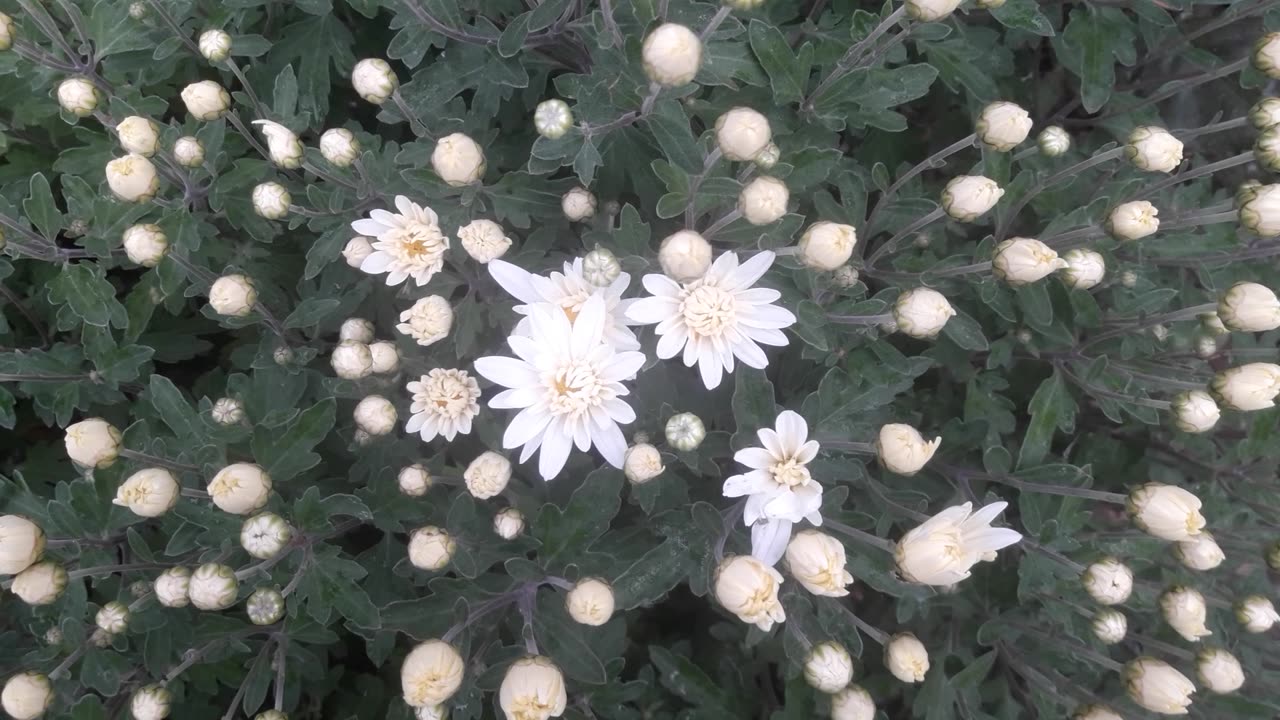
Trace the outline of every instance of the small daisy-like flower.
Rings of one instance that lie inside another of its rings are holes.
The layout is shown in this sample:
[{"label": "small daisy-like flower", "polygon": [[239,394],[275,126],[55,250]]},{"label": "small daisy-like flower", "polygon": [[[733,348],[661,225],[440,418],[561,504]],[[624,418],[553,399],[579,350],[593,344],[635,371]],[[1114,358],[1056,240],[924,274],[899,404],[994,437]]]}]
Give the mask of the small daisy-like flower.
[{"label": "small daisy-like flower", "polygon": [[772,265],[775,255],[765,250],[739,265],[736,253],[727,252],[718,257],[703,277],[683,285],[662,274],[644,275],[643,284],[653,296],[635,301],[627,311],[627,317],[638,324],[657,324],[657,356],[665,360],[674,357],[683,350],[683,362],[688,368],[697,364],[705,386],[711,390],[720,384],[723,372],[733,372],[735,357],[750,367],[764,369],[769,360],[759,345],[786,346],[788,341],[781,330],[797,322],[794,313],[772,304],[782,296],[775,289],[752,287]]},{"label": "small daisy-like flower", "polygon": [[438,226],[438,215],[429,208],[417,205],[404,196],[396,196],[395,203],[398,213],[377,209],[371,211],[369,217],[355,221],[350,225],[357,233],[374,239],[372,246],[374,251],[361,263],[360,270],[370,274],[387,273],[386,285],[396,285],[411,277],[418,286],[425,285],[443,266],[444,256],[451,243]]},{"label": "small daisy-like flower", "polygon": [[418,380],[406,384],[413,400],[410,409],[412,415],[406,424],[406,431],[410,433],[418,432],[425,443],[439,435],[451,442],[457,434],[470,434],[472,421],[479,411],[478,401],[481,392],[475,379],[464,370],[435,368]]},{"label": "small daisy-like flower", "polygon": [[411,307],[400,314],[401,322],[395,327],[398,331],[411,337],[420,345],[428,346],[447,336],[452,326],[453,312],[449,302],[441,296],[431,295],[420,299]]},{"label": "small daisy-like flower", "polygon": [[604,339],[619,350],[639,350],[640,344],[628,326],[637,324],[627,319],[626,312],[635,300],[621,298],[630,283],[630,274],[622,272],[604,286],[596,286],[584,276],[584,264],[581,257],[564,264],[564,273],[552,271],[548,276],[535,275],[513,264],[500,260],[488,262],[490,273],[509,294],[526,304],[514,306],[514,311],[525,316],[516,327],[515,334],[529,336],[531,332],[530,309],[538,303],[548,303],[561,309],[571,324],[576,319],[588,299],[596,295],[603,299],[606,311]]}]

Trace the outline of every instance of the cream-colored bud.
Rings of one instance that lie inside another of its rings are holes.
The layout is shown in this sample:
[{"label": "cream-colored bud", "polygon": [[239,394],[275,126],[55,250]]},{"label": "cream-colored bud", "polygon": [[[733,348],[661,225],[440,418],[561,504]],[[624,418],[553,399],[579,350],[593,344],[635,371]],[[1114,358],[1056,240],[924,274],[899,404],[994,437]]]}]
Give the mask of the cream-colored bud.
[{"label": "cream-colored bud", "polygon": [[1096,637],[1105,644],[1110,645],[1121,642],[1127,634],[1127,618],[1122,612],[1112,609],[1102,609],[1094,617],[1092,623],[1092,629]]},{"label": "cream-colored bud", "polygon": [[919,287],[905,291],[900,295],[893,308],[893,315],[899,331],[912,337],[923,339],[935,339],[947,322],[956,312],[947,300],[940,292],[927,288]]},{"label": "cream-colored bud", "polygon": [[1280,365],[1268,363],[1251,363],[1228,369],[1217,374],[1210,387],[1222,404],[1229,408],[1244,411],[1252,411],[1266,409],[1274,406],[1274,399],[1280,392]]},{"label": "cream-colored bud", "polygon": [[642,46],[643,69],[651,81],[666,87],[677,87],[693,81],[701,65],[703,47],[698,35],[685,26],[673,23],[665,23],[656,28],[646,36]]},{"label": "cream-colored bud", "polygon": [[238,581],[231,567],[215,563],[208,563],[198,567],[192,574],[189,582],[188,595],[191,602],[197,609],[214,611],[226,609],[235,603],[239,589]]},{"label": "cream-colored bud", "polygon": [[11,48],[16,31],[13,19],[8,14],[0,13],[0,51],[7,50]]},{"label": "cream-colored bud", "polygon": [[15,720],[34,720],[44,714],[53,700],[53,688],[48,678],[41,674],[26,672],[8,678],[0,695],[0,705],[9,716]]},{"label": "cream-colored bud", "polygon": [[1079,708],[1072,716],[1072,720],[1123,720],[1123,718],[1108,707],[1100,705],[1087,705]]},{"label": "cream-colored bud", "polygon": [[422,464],[412,464],[401,469],[397,477],[399,489],[403,494],[414,497],[419,497],[425,495],[433,485],[432,475]]},{"label": "cream-colored bud", "polygon": [[62,81],[58,86],[57,91],[58,102],[65,111],[78,117],[85,117],[91,115],[97,107],[100,101],[100,95],[96,87],[88,80],[81,78],[70,78]]},{"label": "cream-colored bud", "polygon": [[139,116],[129,116],[116,125],[116,131],[121,147],[128,153],[151,157],[156,152],[159,142],[159,129],[155,122],[147,118]]},{"label": "cream-colored bud", "polygon": [[1251,108],[1248,116],[1250,121],[1256,129],[1260,131],[1267,130],[1280,124],[1280,97],[1264,97]]},{"label": "cream-colored bud", "polygon": [[134,720],[163,720],[169,716],[171,705],[171,692],[161,685],[148,685],[135,692],[130,701],[130,711]]},{"label": "cream-colored bud", "polygon": [[1198,642],[1201,638],[1213,634],[1206,626],[1207,606],[1203,595],[1195,589],[1186,587],[1174,587],[1160,595],[1160,606],[1163,617],[1174,630],[1189,642]]},{"label": "cream-colored bud", "polygon": [[1061,276],[1066,284],[1073,289],[1086,290],[1098,285],[1105,276],[1106,269],[1105,260],[1101,254],[1092,250],[1077,248],[1066,252],[1062,257],[1068,266],[1059,271]]},{"label": "cream-colored bud", "polygon": [[877,438],[876,445],[878,459],[885,468],[897,474],[909,476],[919,471],[932,457],[941,443],[941,436],[927,442],[916,429],[907,424],[886,424],[880,428]]},{"label": "cream-colored bud", "polygon": [[499,704],[507,720],[548,720],[563,714],[567,704],[567,696],[563,675],[551,659],[539,655],[519,659],[511,665],[503,679],[498,694]]},{"label": "cream-colored bud", "polygon": [[1251,595],[1239,601],[1235,607],[1236,618],[1247,631],[1254,634],[1268,632],[1280,619],[1280,614],[1269,599],[1260,595]]},{"label": "cream-colored bud", "polygon": [[339,329],[339,341],[350,341],[367,344],[374,340],[375,330],[373,323],[366,319],[353,317],[344,320]]},{"label": "cream-colored bud", "polygon": [[833,281],[838,287],[847,288],[853,287],[859,281],[859,274],[857,270],[850,265],[844,265],[834,270]]},{"label": "cream-colored bud", "polygon": [[254,591],[246,600],[246,614],[255,625],[265,626],[277,622],[283,617],[285,609],[285,600],[282,592],[274,588],[262,587]]},{"label": "cream-colored bud", "polygon": [[932,22],[940,20],[951,15],[963,0],[906,0],[904,6],[910,18],[925,22]]},{"label": "cream-colored bud", "polygon": [[559,99],[552,99],[541,102],[535,109],[534,122],[536,131],[543,137],[554,140],[564,136],[573,125],[574,119],[571,109],[567,103]]},{"label": "cream-colored bud", "polygon": [[458,238],[463,248],[471,258],[482,264],[485,264],[504,255],[512,245],[512,241],[506,234],[501,225],[493,221],[485,219],[478,219],[458,229]]},{"label": "cream-colored bud", "polygon": [[176,505],[180,494],[180,485],[172,473],[165,468],[147,468],[131,475],[118,489],[113,504],[125,507],[140,517],[158,517],[166,513]]},{"label": "cream-colored bud", "polygon": [[756,110],[745,107],[735,107],[724,113],[717,120],[715,126],[717,144],[725,158],[734,161],[750,161],[754,159],[770,145],[772,137],[770,124],[765,116]]},{"label": "cream-colored bud", "polygon": [[723,0],[723,4],[736,10],[747,11],[754,9],[763,5],[764,0]]},{"label": "cream-colored bud", "polygon": [[401,668],[402,691],[406,703],[413,707],[434,706],[445,702],[455,694],[461,685],[465,671],[465,662],[457,650],[450,644],[442,640],[432,639],[418,645],[407,655]]},{"label": "cream-colored bud", "polygon": [[218,278],[212,285],[209,291],[209,305],[216,313],[227,316],[240,317],[246,316],[251,313],[257,300],[257,292],[252,281],[243,274],[230,274]]},{"label": "cream-colored bud", "polygon": [[983,109],[975,125],[975,133],[982,142],[1000,152],[1008,152],[1024,141],[1030,133],[1033,123],[1027,111],[1015,103],[1004,101],[998,101],[989,104]]},{"label": "cream-colored bud", "polygon": [[456,550],[456,542],[448,532],[438,527],[432,526],[426,526],[412,532],[408,548],[408,553],[411,564],[420,569],[433,571],[442,569],[447,566]]},{"label": "cream-colored bud", "polygon": [[759,169],[767,171],[773,168],[780,159],[781,150],[775,143],[771,142],[762,149],[752,161]]},{"label": "cream-colored bud", "polygon": [[816,690],[830,694],[834,694],[845,688],[851,682],[853,673],[853,660],[846,648],[838,643],[831,641],[816,644],[809,652],[804,663],[804,676],[807,683]]},{"label": "cream-colored bud", "polygon": [[1123,603],[1130,597],[1133,587],[1133,573],[1129,567],[1115,558],[1107,557],[1093,563],[1086,568],[1081,577],[1082,584],[1088,594],[1099,604],[1111,606]]},{"label": "cream-colored bud", "polygon": [[1280,129],[1273,127],[1260,132],[1254,143],[1254,159],[1262,167],[1273,172],[1280,169]]},{"label": "cream-colored bud", "polygon": [[175,141],[173,148],[173,155],[176,162],[185,167],[197,167],[203,164],[205,159],[205,153],[203,145],[198,138],[191,136],[184,136]]},{"label": "cream-colored bud", "polygon": [[325,160],[336,167],[348,167],[358,158],[361,148],[360,143],[352,132],[344,128],[332,128],[325,131],[321,136],[319,143],[319,148]]},{"label": "cream-colored bud", "polygon": [[1275,79],[1280,79],[1280,32],[1271,32],[1262,36],[1256,43],[1252,57],[1254,66],[1270,78]]},{"label": "cream-colored bud", "polygon": [[293,169],[301,166],[302,162],[304,149],[299,139],[295,133],[283,125],[269,120],[254,120],[253,124],[261,127],[268,144],[268,154],[273,163],[284,169]]},{"label": "cream-colored bud", "polygon": [[621,266],[616,256],[608,249],[596,247],[583,258],[583,265],[582,272],[583,276],[588,282],[597,287],[606,287],[613,283],[621,273]]},{"label": "cream-colored bud", "polygon": [[150,160],[140,155],[131,154],[111,160],[105,167],[105,175],[109,186],[115,196],[124,202],[144,202],[154,197],[159,187],[159,179],[156,169]]},{"label": "cream-colored bud", "polygon": [[439,177],[451,186],[459,187],[479,182],[485,172],[486,160],[482,148],[470,137],[461,133],[454,133],[440,139],[437,143],[431,157],[432,166]]},{"label": "cream-colored bud", "polygon": [[1238,209],[1255,196],[1258,190],[1263,187],[1263,183],[1255,179],[1247,179],[1238,186],[1233,197],[1233,203]]},{"label": "cream-colored bud", "polygon": [[809,226],[802,235],[797,246],[797,251],[800,261],[807,266],[819,270],[832,271],[844,266],[852,255],[857,242],[856,229],[851,225],[820,221]]},{"label": "cream-colored bud", "polygon": [[1153,482],[1145,484],[1130,493],[1127,503],[1128,512],[1139,528],[1156,537],[1170,541],[1181,541],[1191,539],[1202,531],[1205,525],[1205,520],[1199,511],[1201,503],[1198,497],[1182,488]]},{"label": "cream-colored bud", "polygon": [[1251,195],[1240,204],[1240,223],[1249,231],[1262,237],[1268,238],[1280,235],[1280,184],[1260,185],[1251,191]]},{"label": "cream-colored bud", "polygon": [[504,456],[496,452],[486,451],[473,460],[467,467],[463,475],[466,486],[471,495],[478,499],[489,499],[502,493],[510,481],[512,470],[510,461]]},{"label": "cream-colored bud", "polygon": [[1181,392],[1171,403],[1176,427],[1180,430],[1191,433],[1201,433],[1212,429],[1217,423],[1220,417],[1220,410],[1217,404],[1209,393],[1199,390]]},{"label": "cream-colored bud", "polygon": [[907,581],[941,587],[952,586],[969,577],[972,568],[979,562],[996,560],[997,551],[1020,541],[1023,537],[1017,531],[1007,528],[992,528],[991,523],[1008,505],[1004,502],[991,503],[974,511],[971,502],[944,509],[907,533],[896,544],[894,556],[898,571]]},{"label": "cream-colored bud", "polygon": [[216,63],[226,60],[230,53],[232,42],[231,36],[226,32],[220,29],[212,29],[202,32],[198,40],[198,48],[200,52],[208,61]]},{"label": "cream-colored bud", "polygon": [[561,208],[566,218],[573,222],[579,222],[594,217],[598,206],[596,197],[583,187],[575,187],[563,195],[561,201]]},{"label": "cream-colored bud", "polygon": [[382,375],[393,374],[399,370],[400,364],[400,358],[398,349],[395,343],[390,341],[379,341],[367,345],[372,361],[371,369],[373,373]]},{"label": "cream-colored bud", "polygon": [[809,592],[819,596],[840,597],[848,595],[847,587],[855,580],[846,568],[846,557],[844,545],[835,538],[818,530],[808,529],[795,534],[788,543],[784,555],[787,568],[794,579]]},{"label": "cream-colored bud", "polygon": [[368,102],[379,105],[384,103],[394,93],[398,86],[398,79],[391,67],[386,61],[379,58],[367,58],[358,62],[354,67],[352,73],[352,84],[358,95]]},{"label": "cream-colored bud", "polygon": [[145,267],[156,267],[167,253],[169,248],[167,236],[159,226],[152,224],[139,224],[132,226],[125,230],[122,236],[122,243],[127,256],[132,262]]},{"label": "cream-colored bud", "polygon": [[835,694],[831,700],[831,720],[874,720],[876,713],[876,708],[874,701],[869,692],[859,685],[849,685]]},{"label": "cream-colored bud", "polygon": [[1067,266],[1067,262],[1058,256],[1053,249],[1039,240],[1018,237],[1005,240],[997,246],[993,259],[993,272],[1011,286],[1017,286],[1035,282]]},{"label": "cream-colored bud", "polygon": [[221,117],[230,109],[231,98],[227,91],[218,83],[210,80],[205,80],[190,84],[182,90],[181,97],[189,114],[197,120],[204,121],[211,121]]},{"label": "cream-colored bud", "polygon": [[681,230],[664,239],[658,252],[659,263],[665,274],[679,282],[686,283],[699,279],[708,271],[712,261],[712,249],[710,244],[702,235],[690,230]]},{"label": "cream-colored bud", "polygon": [[421,346],[428,346],[447,336],[452,326],[453,312],[449,302],[441,296],[433,295],[419,299],[412,307],[400,313],[400,323],[395,327],[398,331],[411,337]]},{"label": "cream-colored bud", "polygon": [[1108,217],[1107,226],[1110,233],[1117,239],[1123,241],[1135,240],[1154,234],[1159,229],[1158,209],[1151,203],[1144,200],[1123,203],[1115,207]]},{"label": "cream-colored bud", "polygon": [[331,355],[331,366],[338,377],[353,380],[365,377],[372,373],[373,361],[371,350],[366,344],[354,341],[343,341],[336,346]]},{"label": "cream-colored bud", "polygon": [[189,595],[189,589],[192,573],[190,569],[182,566],[177,566],[165,570],[154,582],[154,593],[162,606],[174,608],[187,606],[190,602]]},{"label": "cream-colored bud", "polygon": [[951,179],[944,188],[940,197],[942,207],[949,217],[961,222],[973,222],[993,208],[1005,192],[994,180],[981,176],[966,176],[962,175]]},{"label": "cream-colored bud", "polygon": [[367,237],[360,236],[352,238],[343,249],[342,254],[344,259],[349,266],[358,269],[364,261],[373,251],[372,245]]},{"label": "cream-colored bud", "polygon": [[104,468],[113,464],[117,458],[122,446],[122,436],[119,430],[101,418],[90,418],[71,425],[67,427],[64,439],[67,455],[76,465],[87,468]]},{"label": "cream-colored bud", "polygon": [[1244,685],[1245,677],[1241,664],[1235,656],[1221,648],[1205,648],[1198,653],[1196,661],[1197,675],[1203,686],[1213,693],[1225,694],[1234,692]]},{"label": "cream-colored bud", "polygon": [[1125,270],[1121,275],[1121,285],[1126,288],[1133,288],[1137,285],[1138,277],[1134,271],[1129,270]]},{"label": "cream-colored bud", "polygon": [[1187,709],[1191,704],[1191,696],[1195,691],[1195,686],[1188,678],[1168,664],[1158,659],[1143,656],[1133,660],[1125,666],[1124,677],[1127,691],[1131,699],[1142,707],[1155,713],[1179,715],[1187,714]]},{"label": "cream-colored bud", "polygon": [[523,530],[525,525],[523,514],[515,508],[509,507],[496,514],[494,518],[493,528],[495,533],[504,540],[512,540],[519,536]]},{"label": "cream-colored bud", "polygon": [[715,574],[714,591],[717,601],[726,609],[745,623],[751,624],[766,632],[776,623],[784,622],[786,617],[784,608],[778,597],[778,592],[783,581],[782,575],[775,569],[748,555],[726,557],[720,564]]},{"label": "cream-colored bud", "polygon": [[243,523],[240,535],[240,542],[245,551],[252,557],[263,560],[272,558],[279,554],[293,538],[292,527],[275,513],[265,512],[248,519]]},{"label": "cream-colored bud", "polygon": [[1068,152],[1071,146],[1071,137],[1064,129],[1058,126],[1050,126],[1043,129],[1036,139],[1040,152],[1047,157],[1058,157]]},{"label": "cream-colored bud", "polygon": [[576,622],[590,626],[601,626],[608,622],[615,610],[615,600],[612,588],[605,581],[595,578],[587,578],[578,581],[566,596],[566,608],[571,618]]},{"label": "cream-colored bud", "polygon": [[696,449],[705,438],[706,433],[704,424],[698,416],[692,413],[681,413],[671,417],[665,425],[665,436],[668,444],[683,452],[690,452]]},{"label": "cream-colored bud", "polygon": [[130,617],[130,609],[124,604],[117,601],[111,601],[101,607],[95,616],[95,623],[98,628],[107,633],[114,634],[122,633],[127,629]]},{"label": "cream-colored bud", "polygon": [[743,187],[738,200],[738,210],[746,221],[753,225],[768,225],[778,220],[786,214],[789,197],[789,192],[784,182],[772,177],[758,177]]},{"label": "cream-colored bud", "polygon": [[266,182],[255,185],[251,197],[252,205],[256,214],[265,219],[273,220],[285,218],[289,213],[292,197],[288,190],[281,184],[274,182]]},{"label": "cream-colored bud", "polygon": [[393,430],[397,419],[397,412],[394,405],[384,397],[379,395],[371,395],[362,399],[356,406],[353,412],[353,418],[356,426],[373,436],[384,435]]},{"label": "cream-colored bud", "polygon": [[53,561],[44,561],[32,565],[19,573],[13,578],[11,589],[24,603],[34,606],[46,605],[55,601],[62,593],[68,583],[68,575],[65,569]]},{"label": "cream-colored bud", "polygon": [[209,483],[207,490],[214,504],[223,511],[239,515],[246,515],[259,509],[265,505],[270,496],[272,485],[270,477],[261,466],[249,463],[235,463],[222,468]]},{"label": "cream-colored bud", "polygon": [[901,633],[893,636],[885,646],[885,664],[892,674],[901,681],[907,683],[917,683],[923,681],[930,667],[928,652],[924,646],[912,633]]},{"label": "cream-colored bud", "polygon": [[1217,314],[1225,326],[1231,330],[1249,332],[1263,332],[1277,329],[1280,325],[1280,300],[1272,290],[1261,284],[1250,282],[1237,282],[1219,300]]},{"label": "cream-colored bud", "polygon": [[1125,155],[1138,169],[1167,173],[1171,172],[1181,164],[1183,159],[1183,143],[1166,130],[1155,126],[1140,126],[1131,132],[1125,148]]},{"label": "cream-colored bud", "polygon": [[661,454],[656,447],[647,443],[637,443],[629,448],[624,457],[624,473],[628,480],[635,484],[643,484],[661,475],[665,469],[662,460]]}]

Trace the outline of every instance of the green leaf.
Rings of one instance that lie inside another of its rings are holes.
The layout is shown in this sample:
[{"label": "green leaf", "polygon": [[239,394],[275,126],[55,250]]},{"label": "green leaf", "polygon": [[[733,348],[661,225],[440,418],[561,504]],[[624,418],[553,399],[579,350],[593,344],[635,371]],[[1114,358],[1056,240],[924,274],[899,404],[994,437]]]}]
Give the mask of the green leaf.
[{"label": "green leaf", "polygon": [[204,428],[197,414],[172,381],[163,376],[157,374],[151,376],[148,390],[146,394],[152,406],[178,439],[185,443],[193,443],[203,436]]},{"label": "green leaf", "polygon": [[43,174],[37,173],[31,177],[29,185],[30,195],[23,202],[23,208],[28,218],[46,240],[53,243],[62,228],[63,220],[62,215],[57,207],[48,181]]},{"label": "green leaf", "polygon": [[979,683],[987,676],[994,665],[998,655],[998,651],[992,650],[979,657],[951,678],[950,683],[953,689],[960,690],[972,687],[976,688]]},{"label": "green leaf", "polygon": [[733,439],[733,446],[739,449],[757,444],[756,433],[759,429],[774,426],[777,416],[774,399],[774,388],[763,370],[743,366],[734,373],[735,385],[732,401],[733,415],[737,424]]},{"label": "green leaf", "polygon": [[1068,392],[1065,379],[1056,368],[1052,375],[1041,383],[1032,398],[1027,411],[1031,417],[1019,451],[1017,467],[1025,468],[1042,464],[1051,446],[1055,429],[1069,430],[1073,426],[1076,407]]},{"label": "green leaf", "polygon": [[510,21],[502,33],[496,46],[498,53],[504,58],[510,58],[516,56],[522,48],[529,32],[532,13],[523,13]]},{"label": "green leaf", "polygon": [[691,551],[688,539],[682,536],[672,536],[650,550],[611,582],[618,606],[624,609],[646,606],[658,601],[681,582],[695,566],[690,555]]},{"label": "green leaf", "polygon": [[715,682],[700,668],[684,657],[675,654],[657,645],[652,645],[649,649],[650,657],[657,668],[662,685],[675,694],[705,712],[713,713],[712,717],[744,717],[740,713],[741,709],[725,689]]},{"label": "green leaf", "polygon": [[115,289],[105,277],[104,269],[95,263],[82,262],[63,266],[58,276],[49,283],[49,300],[59,304],[66,304],[72,313],[86,324],[101,327],[112,325],[119,328],[127,324],[127,313],[124,307],[115,297]]},{"label": "green leaf", "polygon": [[128,8],[129,4],[112,0],[99,0],[94,5],[87,23],[88,34],[93,41],[95,58],[99,60],[118,53],[140,50],[151,50],[157,41],[129,15]]},{"label": "green leaf", "polygon": [[805,85],[810,71],[812,48],[807,43],[801,51],[800,59],[794,55],[786,38],[777,27],[753,18],[749,25],[749,39],[753,52],[769,77],[775,101],[779,103],[799,102],[804,96]]},{"label": "green leaf", "polygon": [[543,505],[534,527],[534,536],[543,543],[539,557],[548,568],[569,558],[586,553],[592,543],[606,531],[620,507],[624,477],[621,471],[610,467],[603,467],[587,475],[583,482],[573,493],[564,509],[551,504]]},{"label": "green leaf", "polygon": [[963,349],[975,351],[986,351],[990,346],[982,331],[981,325],[966,313],[957,309],[956,315],[950,318],[943,327],[943,334]]},{"label": "green leaf", "polygon": [[576,623],[569,617],[563,603],[555,602],[540,603],[533,619],[533,631],[539,645],[556,663],[567,676],[578,681],[594,685],[602,685],[608,681],[608,675],[602,662]]},{"label": "green leaf", "polygon": [[327,436],[335,424],[336,402],[331,397],[317,403],[302,413],[282,431],[259,427],[255,429],[252,446],[255,459],[267,472],[275,483],[283,482],[315,466],[322,458],[311,450]]},{"label": "green leaf", "polygon": [[1022,30],[1050,38],[1056,34],[1049,20],[1039,9],[1037,0],[1008,0],[1000,6],[993,8],[989,11],[994,18],[1006,27]]},{"label": "green leaf", "polygon": [[285,319],[284,324],[285,328],[300,328],[318,325],[343,304],[340,300],[332,298],[317,298],[313,297],[304,300],[298,304],[290,315]]},{"label": "green leaf", "polygon": [[297,79],[292,65],[287,65],[276,75],[272,99],[273,103],[273,111],[276,116],[286,121],[294,116],[297,111],[299,93]]}]

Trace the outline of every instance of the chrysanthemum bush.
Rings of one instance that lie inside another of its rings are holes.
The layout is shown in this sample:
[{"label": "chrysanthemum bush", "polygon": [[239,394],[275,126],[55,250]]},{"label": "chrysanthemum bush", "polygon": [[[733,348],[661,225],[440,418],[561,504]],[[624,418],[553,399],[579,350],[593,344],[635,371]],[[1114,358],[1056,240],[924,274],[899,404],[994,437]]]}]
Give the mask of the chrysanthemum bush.
[{"label": "chrysanthemum bush", "polygon": [[1280,12],[1271,1],[1125,3],[921,0],[876,5],[845,0],[622,1],[261,0],[2,0],[0,20],[0,424],[7,428],[0,480],[0,701],[11,718],[393,718],[397,719],[886,718],[1275,718],[1280,712],[1273,571],[1280,571],[1275,398],[1280,394],[1280,182]]}]

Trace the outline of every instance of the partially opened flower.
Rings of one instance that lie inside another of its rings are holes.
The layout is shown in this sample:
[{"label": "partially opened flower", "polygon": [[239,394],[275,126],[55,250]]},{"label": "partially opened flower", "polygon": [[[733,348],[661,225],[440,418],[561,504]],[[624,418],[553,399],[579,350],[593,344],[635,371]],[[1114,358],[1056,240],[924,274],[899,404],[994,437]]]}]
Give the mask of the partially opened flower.
[{"label": "partially opened flower", "polygon": [[407,383],[407,388],[412,395],[411,416],[405,427],[406,432],[419,434],[424,442],[429,442],[439,435],[451,442],[458,434],[470,434],[472,426],[472,421],[479,411],[478,401],[481,392],[476,381],[464,370],[434,368],[418,380]]},{"label": "partially opened flower", "polygon": [[411,277],[418,286],[425,285],[443,266],[444,256],[451,243],[439,227],[437,214],[429,208],[418,205],[401,195],[395,198],[396,213],[381,209],[372,210],[367,218],[354,221],[351,226],[357,233],[374,239],[373,250],[359,266],[362,271],[372,274],[387,273],[386,285],[396,285]]},{"label": "partially opened flower", "polygon": [[575,320],[589,297],[598,296],[603,300],[606,312],[604,339],[618,350],[640,350],[640,343],[628,326],[638,324],[627,318],[627,312],[634,300],[621,298],[630,283],[630,274],[620,273],[608,284],[602,287],[594,284],[585,277],[583,260],[578,258],[564,264],[562,273],[554,271],[546,276],[536,275],[508,262],[496,259],[488,263],[490,273],[509,294],[526,304],[514,306],[514,311],[525,316],[516,327],[516,334],[529,335],[531,331],[530,309],[541,302],[560,308],[571,323]]},{"label": "partially opened flower", "polygon": [[996,551],[1019,542],[1023,536],[1013,529],[991,527],[991,523],[1008,505],[1004,502],[991,503],[973,512],[972,503],[967,503],[947,508],[907,533],[897,544],[895,556],[899,571],[908,580],[922,584],[940,586],[951,585],[969,577],[973,566],[982,561],[994,560]]}]

